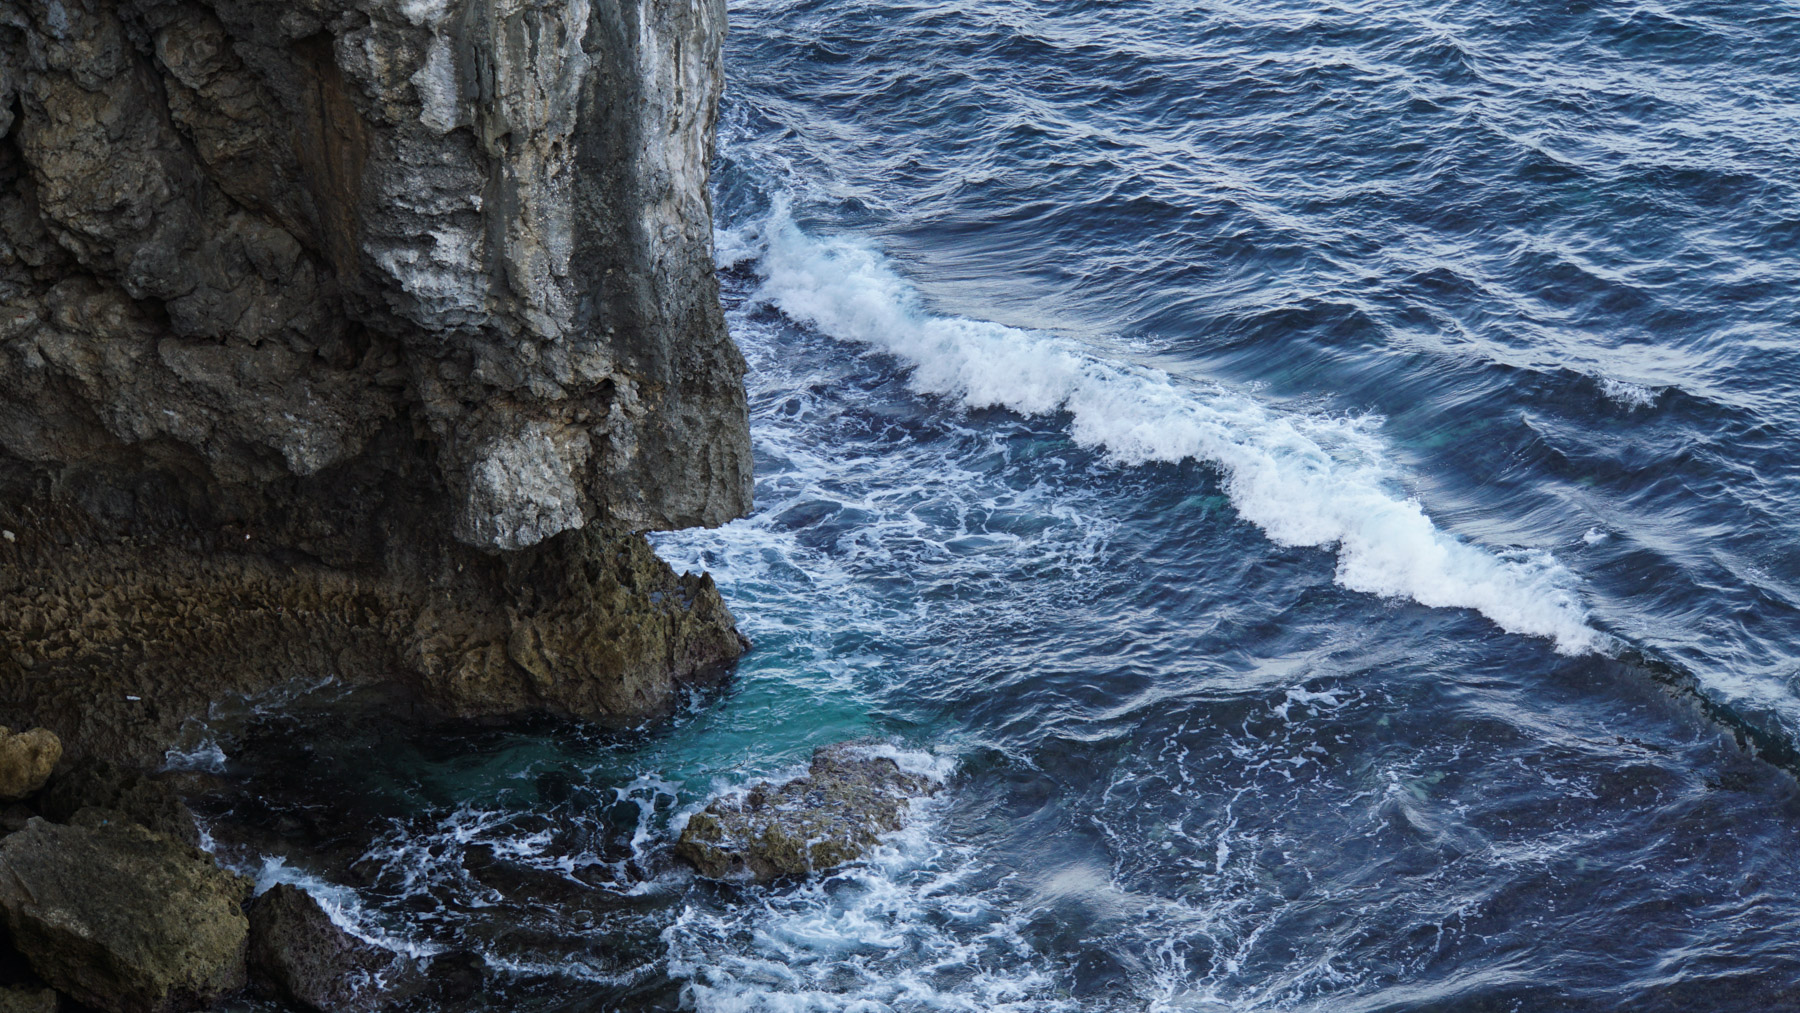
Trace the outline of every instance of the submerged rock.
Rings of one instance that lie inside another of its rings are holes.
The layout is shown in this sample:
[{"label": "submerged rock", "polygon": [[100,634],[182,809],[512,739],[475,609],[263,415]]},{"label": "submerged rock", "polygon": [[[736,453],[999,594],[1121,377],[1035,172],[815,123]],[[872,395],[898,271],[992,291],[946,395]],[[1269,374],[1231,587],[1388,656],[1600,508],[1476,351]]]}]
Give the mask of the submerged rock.
[{"label": "submerged rock", "polygon": [[878,842],[880,834],[900,829],[912,798],[927,795],[942,787],[934,778],[903,771],[892,759],[865,755],[853,744],[840,744],[816,750],[807,775],[777,787],[766,783],[756,785],[742,799],[718,800],[690,819],[675,848],[676,855],[693,865],[702,876],[717,879],[751,878],[758,882],[830,871],[861,857]]},{"label": "submerged rock", "polygon": [[248,960],[252,977],[265,989],[301,1006],[329,1013],[357,1013],[380,1008],[390,999],[387,988],[405,968],[397,954],[354,937],[333,922],[314,897],[298,887],[280,883],[257,898],[249,909],[250,941]]},{"label": "submerged rock", "polygon": [[4,726],[0,726],[0,801],[16,801],[37,792],[46,782],[62,756],[62,745],[59,737],[49,729],[37,728],[15,734]]},{"label": "submerged rock", "polygon": [[92,809],[84,811],[81,825],[57,825],[38,818],[0,844],[0,910],[15,946],[44,981],[81,1003],[111,1013],[160,1013],[203,1006],[244,985],[248,923],[241,909],[250,892],[249,880],[218,868],[206,853],[132,823],[109,821]]}]

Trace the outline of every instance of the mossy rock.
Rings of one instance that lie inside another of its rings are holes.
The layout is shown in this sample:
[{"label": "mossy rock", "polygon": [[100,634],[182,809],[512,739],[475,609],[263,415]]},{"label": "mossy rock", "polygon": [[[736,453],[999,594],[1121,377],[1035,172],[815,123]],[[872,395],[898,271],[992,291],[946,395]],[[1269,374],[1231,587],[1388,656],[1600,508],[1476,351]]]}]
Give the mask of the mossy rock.
[{"label": "mossy rock", "polygon": [[54,990],[46,988],[9,987],[0,989],[0,1013],[57,1013],[59,1006],[59,998]]}]

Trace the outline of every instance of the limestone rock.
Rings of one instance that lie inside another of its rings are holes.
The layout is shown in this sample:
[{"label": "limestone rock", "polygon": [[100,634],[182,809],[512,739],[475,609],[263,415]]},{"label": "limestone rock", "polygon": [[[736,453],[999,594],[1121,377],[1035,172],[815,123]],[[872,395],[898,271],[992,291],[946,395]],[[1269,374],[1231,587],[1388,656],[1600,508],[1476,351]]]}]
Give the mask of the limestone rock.
[{"label": "limestone rock", "polygon": [[353,1013],[376,1009],[385,1004],[387,985],[404,969],[394,953],[355,938],[332,922],[318,902],[304,889],[281,883],[258,897],[249,908],[250,942],[248,961],[252,977],[281,997],[323,1013]]},{"label": "limestone rock", "polygon": [[14,801],[25,798],[42,788],[62,756],[62,745],[59,737],[49,729],[37,728],[15,734],[4,726],[0,726],[0,801]]},{"label": "limestone rock", "polygon": [[912,798],[932,793],[942,786],[930,777],[902,771],[891,758],[866,756],[853,744],[841,744],[816,750],[807,775],[777,787],[764,782],[752,788],[742,800],[719,800],[690,818],[674,851],[709,879],[750,878],[760,882],[829,871],[861,857],[878,842],[880,834],[900,829]]},{"label": "limestone rock", "polygon": [[205,853],[131,823],[92,821],[91,825],[56,825],[38,818],[0,844],[0,909],[13,942],[39,976],[60,992],[96,1009],[118,1013],[157,1013],[201,1006],[243,986],[248,923],[240,909],[249,892],[249,881],[218,868]]},{"label": "limestone rock", "polygon": [[[395,716],[492,719],[544,715],[629,726],[674,710],[685,689],[721,680],[742,649],[733,618],[709,577],[675,574],[639,535],[589,526],[498,558],[468,549],[386,573],[347,571],[304,560],[195,551],[165,542],[82,544],[79,552],[35,544],[10,558],[0,541],[0,718],[24,719],[56,730],[74,758],[97,755],[143,767],[158,766],[189,715],[202,715],[221,694],[256,692],[299,676],[331,671],[346,682],[397,682],[413,705]],[[80,805],[65,805],[53,816],[65,819],[83,804],[126,808],[84,791]],[[7,669],[8,650],[32,656],[30,669]],[[30,591],[4,594],[9,578]]]}]

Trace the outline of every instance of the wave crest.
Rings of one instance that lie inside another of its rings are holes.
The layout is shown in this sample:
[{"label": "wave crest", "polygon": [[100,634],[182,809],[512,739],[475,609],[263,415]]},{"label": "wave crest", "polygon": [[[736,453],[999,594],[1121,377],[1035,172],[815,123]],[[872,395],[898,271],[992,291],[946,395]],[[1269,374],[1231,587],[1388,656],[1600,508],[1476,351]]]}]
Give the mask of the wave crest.
[{"label": "wave crest", "polygon": [[1335,549],[1338,583],[1350,589],[1440,607],[1474,609],[1510,632],[1549,638],[1562,654],[1612,653],[1617,643],[1590,625],[1573,574],[1543,550],[1494,551],[1465,542],[1437,528],[1417,500],[1392,491],[1397,479],[1371,421],[1280,412],[1238,392],[1194,384],[1161,371],[1109,361],[1085,346],[1049,334],[961,317],[934,315],[880,252],[847,238],[814,238],[797,227],[785,202],[777,199],[767,217],[724,239],[740,263],[753,258],[761,281],[757,299],[833,337],[892,355],[908,366],[913,390],[957,399],[971,408],[1001,407],[1031,416],[1067,412],[1073,439],[1123,465],[1194,460],[1218,468],[1236,512],[1280,545]]}]

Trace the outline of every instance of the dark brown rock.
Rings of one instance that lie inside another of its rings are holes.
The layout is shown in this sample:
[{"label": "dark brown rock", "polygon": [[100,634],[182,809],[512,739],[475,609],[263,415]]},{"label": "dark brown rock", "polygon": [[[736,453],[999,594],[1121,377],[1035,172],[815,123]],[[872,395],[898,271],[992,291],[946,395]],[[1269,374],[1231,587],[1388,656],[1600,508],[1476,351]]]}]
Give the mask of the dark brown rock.
[{"label": "dark brown rock", "polygon": [[[720,679],[741,650],[733,620],[709,577],[675,574],[638,535],[587,528],[507,556],[447,556],[442,569],[363,578],[305,561],[279,565],[265,557],[215,556],[158,545],[80,543],[76,553],[54,545],[15,555],[0,541],[0,575],[10,561],[30,593],[0,597],[0,713],[56,729],[73,752],[154,767],[187,720],[226,692],[252,693],[298,676],[330,671],[347,682],[397,681],[415,693],[421,717],[504,718],[543,714],[628,725],[672,711],[683,687]],[[30,669],[7,671],[8,647],[34,657]]]},{"label": "dark brown rock", "polygon": [[853,743],[817,749],[806,776],[777,786],[766,783],[755,785],[743,798],[716,801],[690,818],[675,848],[676,855],[693,865],[703,876],[716,879],[753,879],[758,882],[830,871],[861,857],[879,841],[880,834],[900,829],[912,798],[930,794],[942,786],[930,777],[902,771],[892,759],[864,755]]},{"label": "dark brown rock", "polygon": [[119,1013],[156,1013],[200,1007],[244,986],[244,955],[248,925],[241,908],[249,893],[249,881],[218,868],[205,853],[135,824],[107,820],[98,810],[87,810],[86,825],[57,825],[38,819],[0,843],[0,909],[14,945],[44,982],[94,1009]]},{"label": "dark brown rock", "polygon": [[280,883],[257,898],[249,908],[250,938],[248,961],[252,977],[262,987],[290,1002],[324,1013],[358,1013],[379,1008],[387,1003],[391,986],[407,970],[397,954],[354,937],[332,922],[315,898],[298,887]]}]

